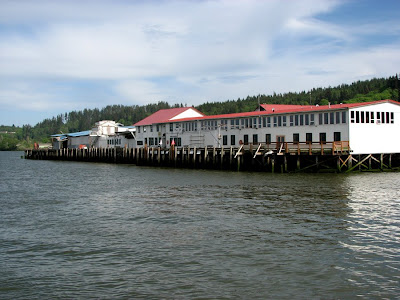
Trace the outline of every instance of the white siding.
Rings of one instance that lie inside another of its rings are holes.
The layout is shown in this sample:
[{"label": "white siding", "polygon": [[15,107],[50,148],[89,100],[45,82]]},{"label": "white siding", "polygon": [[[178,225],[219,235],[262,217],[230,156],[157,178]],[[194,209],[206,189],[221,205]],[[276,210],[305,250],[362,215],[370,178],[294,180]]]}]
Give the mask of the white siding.
[{"label": "white siding", "polygon": [[[350,146],[354,154],[388,153],[400,153],[400,106],[392,103],[384,103],[353,109],[349,111],[359,112],[359,123],[350,123]],[[376,116],[377,112],[389,112],[389,116],[392,112],[394,118],[393,123],[377,122]],[[368,124],[366,121],[365,112],[374,112],[374,123],[371,123],[371,118]],[[364,112],[364,123],[361,123],[361,112]]]},{"label": "white siding", "polygon": [[202,114],[201,114],[193,109],[190,108],[185,111],[170,119],[171,120],[175,120],[189,118],[200,117],[204,115]]}]

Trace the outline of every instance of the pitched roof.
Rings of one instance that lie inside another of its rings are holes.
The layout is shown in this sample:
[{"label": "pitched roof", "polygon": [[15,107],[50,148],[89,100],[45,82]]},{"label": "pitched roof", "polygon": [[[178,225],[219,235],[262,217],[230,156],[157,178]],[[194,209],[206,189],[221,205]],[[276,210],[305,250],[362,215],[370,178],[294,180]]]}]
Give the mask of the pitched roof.
[{"label": "pitched roof", "polygon": [[[202,113],[192,107],[182,107],[180,108],[163,109],[156,112],[142,120],[133,125],[137,126],[148,125],[160,123],[164,123],[168,122],[172,119],[189,110],[192,110],[203,116],[204,116]],[[181,119],[177,119],[175,120],[179,120]]]},{"label": "pitched roof", "polygon": [[294,105],[276,104],[260,104],[261,111],[273,111],[271,110],[278,111],[290,109],[303,107],[303,105]]},{"label": "pitched roof", "polygon": [[180,122],[184,121],[203,120],[218,119],[222,119],[244,117],[271,115],[276,115],[286,113],[301,113],[322,112],[331,110],[346,109],[359,107],[378,104],[383,103],[390,103],[400,105],[400,103],[396,101],[392,100],[379,100],[375,101],[367,102],[327,105],[319,106],[317,105],[313,106],[309,105],[288,105],[286,108],[282,107],[273,111],[271,106],[268,111],[257,111],[238,113],[216,115],[200,117],[201,118],[190,118],[175,120]]}]

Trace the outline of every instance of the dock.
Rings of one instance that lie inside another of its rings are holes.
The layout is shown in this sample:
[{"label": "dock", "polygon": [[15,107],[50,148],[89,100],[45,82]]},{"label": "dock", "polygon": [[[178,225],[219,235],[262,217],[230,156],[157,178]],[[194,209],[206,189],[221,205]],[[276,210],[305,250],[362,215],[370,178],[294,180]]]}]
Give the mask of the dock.
[{"label": "dock", "polygon": [[357,171],[398,171],[400,166],[400,153],[388,153],[352,155],[348,142],[328,142],[326,143],[266,143],[242,145],[238,147],[174,147],[169,148],[155,147],[126,148],[119,147],[111,148],[67,149],[28,149],[23,156],[27,159],[96,162],[123,164],[134,164],[140,166],[147,166],[181,168],[230,170],[237,171],[252,171],[276,173],[313,172],[332,172],[341,173]]}]

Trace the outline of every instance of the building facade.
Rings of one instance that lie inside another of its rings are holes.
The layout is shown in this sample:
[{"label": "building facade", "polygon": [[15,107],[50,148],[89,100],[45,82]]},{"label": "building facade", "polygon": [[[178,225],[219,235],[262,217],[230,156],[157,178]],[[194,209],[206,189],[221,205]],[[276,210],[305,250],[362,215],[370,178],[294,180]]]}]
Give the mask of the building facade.
[{"label": "building facade", "polygon": [[168,148],[172,145],[194,147],[239,147],[243,145],[251,145],[268,144],[279,149],[285,143],[295,144],[320,145],[327,143],[346,144],[353,154],[378,153],[400,153],[400,141],[399,137],[400,123],[400,103],[390,100],[382,100],[371,102],[320,106],[300,105],[261,105],[253,112],[207,116],[192,108],[185,108],[161,110],[135,124],[136,128],[136,147],[142,147],[147,146],[152,147],[159,146]]}]

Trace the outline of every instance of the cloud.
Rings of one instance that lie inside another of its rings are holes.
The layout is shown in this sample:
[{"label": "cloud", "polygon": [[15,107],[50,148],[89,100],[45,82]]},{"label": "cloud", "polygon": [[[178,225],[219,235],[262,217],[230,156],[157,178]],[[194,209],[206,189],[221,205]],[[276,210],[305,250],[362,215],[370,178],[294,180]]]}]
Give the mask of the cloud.
[{"label": "cloud", "polygon": [[109,104],[143,104],[160,100],[196,104],[208,101],[220,101],[264,93],[296,91],[357,80],[364,76],[383,76],[392,75],[394,66],[398,64],[399,39],[382,40],[382,36],[393,37],[382,24],[390,24],[396,33],[400,30],[399,21],[392,19],[374,24],[359,22],[350,26],[335,16],[346,2],[325,0],[281,1],[275,0],[263,1],[109,1],[3,1],[0,13],[0,79],[3,83],[0,95],[2,103],[22,109],[42,110],[51,109],[70,110],[88,106],[104,107]]}]

